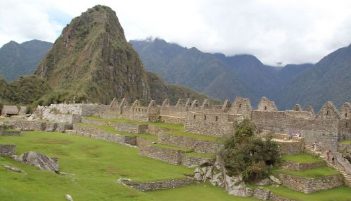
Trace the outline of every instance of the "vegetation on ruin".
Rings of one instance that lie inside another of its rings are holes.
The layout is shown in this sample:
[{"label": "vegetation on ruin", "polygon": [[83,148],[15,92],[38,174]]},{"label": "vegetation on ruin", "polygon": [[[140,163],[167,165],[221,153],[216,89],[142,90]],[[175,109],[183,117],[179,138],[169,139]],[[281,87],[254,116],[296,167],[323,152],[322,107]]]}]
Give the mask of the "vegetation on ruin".
[{"label": "vegetation on ruin", "polygon": [[245,120],[238,124],[235,129],[235,134],[226,139],[224,143],[224,148],[221,150],[220,155],[222,158],[227,171],[230,176],[237,175],[242,175],[245,181],[251,181],[263,178],[269,175],[272,170],[273,166],[277,165],[280,161],[280,156],[278,148],[278,145],[269,138],[263,140],[255,136],[255,126],[249,120],[245,119]]},{"label": "vegetation on ruin", "polygon": [[317,156],[312,155],[304,153],[300,153],[300,154],[287,155],[283,155],[282,158],[282,160],[286,161],[290,161],[300,163],[313,163],[320,162],[324,161]]},{"label": "vegetation on ruin", "polygon": [[311,194],[307,194],[300,192],[294,191],[282,186],[268,186],[270,187],[265,187],[272,191],[274,194],[282,196],[286,198],[292,199],[298,201],[350,201],[351,189],[346,187],[340,187],[328,190],[321,191],[312,193]]},{"label": "vegetation on ruin", "polygon": [[[12,143],[17,145],[17,155],[30,150],[40,152],[53,157],[58,157],[61,171],[67,173],[67,175],[59,175],[49,172],[40,170],[34,167],[22,164],[8,158],[0,157],[0,193],[1,201],[60,201],[64,200],[64,194],[70,194],[75,200],[94,201],[101,200],[118,201],[162,201],[166,200],[173,201],[251,201],[256,200],[251,198],[239,198],[228,195],[223,189],[206,184],[198,184],[175,189],[144,193],[122,185],[117,183],[117,179],[122,177],[140,181],[151,181],[175,178],[182,178],[186,174],[191,174],[193,170],[185,167],[172,165],[156,160],[139,155],[138,150],[134,148],[126,146],[88,138],[58,133],[34,132],[26,132],[21,136],[0,136],[1,143]],[[15,166],[25,171],[25,173],[16,173],[7,171],[1,166],[5,164]]]},{"label": "vegetation on ruin", "polygon": [[133,120],[121,118],[105,119],[95,116],[92,116],[88,117],[84,117],[88,119],[104,122],[107,125],[114,123],[119,123],[140,124],[146,124],[156,126],[160,128],[167,129],[171,135],[182,136],[188,137],[204,141],[208,141],[213,142],[219,141],[219,138],[214,136],[205,135],[201,135],[185,131],[184,126],[181,124],[175,124],[159,122],[156,123],[152,122],[144,122]]}]

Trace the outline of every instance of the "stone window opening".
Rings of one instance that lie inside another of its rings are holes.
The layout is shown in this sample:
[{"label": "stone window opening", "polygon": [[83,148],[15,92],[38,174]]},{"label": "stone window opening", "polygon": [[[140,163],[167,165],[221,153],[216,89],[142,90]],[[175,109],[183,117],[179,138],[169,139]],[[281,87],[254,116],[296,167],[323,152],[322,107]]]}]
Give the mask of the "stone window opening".
[{"label": "stone window opening", "polygon": [[329,111],[327,111],[326,113],[327,117],[329,115]]},{"label": "stone window opening", "polygon": [[215,116],[215,121],[218,121],[218,116]]},{"label": "stone window opening", "polygon": [[193,119],[196,119],[196,115],[193,115]]},{"label": "stone window opening", "polygon": [[345,118],[347,118],[348,114],[346,112],[345,114]]},{"label": "stone window opening", "polygon": [[264,110],[266,111],[267,110],[267,106],[264,106]]},{"label": "stone window opening", "polygon": [[348,122],[345,123],[345,128],[348,128]]},{"label": "stone window opening", "polygon": [[207,118],[205,114],[204,116],[204,120],[208,119]]},{"label": "stone window opening", "polygon": [[239,104],[239,109],[241,109],[242,105],[243,104]]}]

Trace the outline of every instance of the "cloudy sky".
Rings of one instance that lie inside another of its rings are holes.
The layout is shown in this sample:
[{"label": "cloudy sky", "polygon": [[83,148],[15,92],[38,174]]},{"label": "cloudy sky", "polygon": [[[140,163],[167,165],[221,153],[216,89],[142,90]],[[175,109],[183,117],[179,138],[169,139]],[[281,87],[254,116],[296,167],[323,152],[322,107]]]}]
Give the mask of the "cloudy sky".
[{"label": "cloudy sky", "polygon": [[38,39],[53,42],[60,34],[62,29],[73,18],[96,4],[101,4],[109,6],[116,11],[118,17],[125,31],[127,39],[144,39],[148,37],[157,37],[188,47],[195,47],[206,52],[220,52],[230,55],[246,53],[256,55],[263,63],[274,64],[278,62],[289,63],[295,63],[316,62],[329,53],[341,47],[349,45],[351,41],[351,0],[345,0],[146,0],[107,0],[103,1],[87,0],[0,0],[0,46],[11,40],[19,42],[34,39]]}]

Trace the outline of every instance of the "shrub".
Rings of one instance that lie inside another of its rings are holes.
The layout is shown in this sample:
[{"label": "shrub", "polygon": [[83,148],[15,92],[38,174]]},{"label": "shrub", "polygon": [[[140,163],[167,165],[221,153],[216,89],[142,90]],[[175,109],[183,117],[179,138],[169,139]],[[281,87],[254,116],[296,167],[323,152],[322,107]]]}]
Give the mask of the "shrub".
[{"label": "shrub", "polygon": [[273,166],[279,163],[280,159],[278,148],[278,145],[269,138],[264,140],[255,136],[255,126],[249,120],[245,120],[236,126],[234,135],[225,140],[224,144],[224,148],[221,150],[220,155],[222,158],[226,169],[229,176],[233,176],[242,175],[245,181],[251,181],[263,178],[267,176],[270,172]]}]

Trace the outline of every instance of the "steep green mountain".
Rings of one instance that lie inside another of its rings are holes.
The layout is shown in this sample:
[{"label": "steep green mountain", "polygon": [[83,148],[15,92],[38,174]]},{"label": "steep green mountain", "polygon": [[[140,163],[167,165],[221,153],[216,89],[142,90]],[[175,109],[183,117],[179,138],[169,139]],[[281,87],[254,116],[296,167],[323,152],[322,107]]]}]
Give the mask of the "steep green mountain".
[{"label": "steep green mountain", "polygon": [[283,107],[291,106],[295,103],[292,102],[298,102],[304,105],[312,105],[317,108],[321,107],[326,101],[330,100],[339,106],[346,101],[351,101],[351,44],[350,46],[339,49],[325,57],[312,67],[295,78],[296,79],[291,80],[289,84],[284,87],[280,94],[279,101]]},{"label": "steep green mountain", "polygon": [[20,44],[16,42],[12,41],[4,45],[0,49],[0,74],[5,80],[10,81],[14,80],[20,77],[20,76],[32,74],[35,70],[37,66],[40,61],[46,54],[52,45],[51,43],[37,40],[31,40]]},{"label": "steep green mountain", "polygon": [[[51,100],[58,99],[58,101],[66,100],[85,101],[108,103],[115,97],[127,97],[132,100],[137,99],[145,102],[151,99],[159,100],[164,97],[169,96],[174,96],[177,91],[162,82],[149,83],[150,80],[154,80],[144,71],[143,65],[138,55],[129,43],[126,41],[123,30],[114,11],[108,7],[104,6],[95,6],[85,12],[80,16],[73,19],[70,24],[65,27],[60,35],[47,55],[41,62],[36,70],[35,74],[46,80],[50,87],[54,90],[51,94],[46,94],[45,99]],[[154,92],[163,88],[167,88],[167,90],[162,90],[163,94]]]}]

